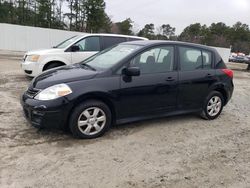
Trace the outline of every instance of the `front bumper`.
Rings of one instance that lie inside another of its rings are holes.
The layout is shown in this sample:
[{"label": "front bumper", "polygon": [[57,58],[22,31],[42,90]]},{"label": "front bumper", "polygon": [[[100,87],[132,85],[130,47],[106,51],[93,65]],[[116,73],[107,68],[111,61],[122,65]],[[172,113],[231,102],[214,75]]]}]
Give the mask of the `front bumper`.
[{"label": "front bumper", "polygon": [[38,62],[22,61],[21,63],[21,67],[25,73],[27,75],[33,77],[37,76],[39,73],[39,64]]},{"label": "front bumper", "polygon": [[29,121],[31,125],[37,128],[55,128],[59,129],[64,128],[67,126],[67,121],[69,116],[69,112],[71,108],[71,107],[67,99],[63,98],[59,98],[52,101],[41,101],[28,97],[25,93],[21,98],[21,105],[22,105],[25,118]]}]

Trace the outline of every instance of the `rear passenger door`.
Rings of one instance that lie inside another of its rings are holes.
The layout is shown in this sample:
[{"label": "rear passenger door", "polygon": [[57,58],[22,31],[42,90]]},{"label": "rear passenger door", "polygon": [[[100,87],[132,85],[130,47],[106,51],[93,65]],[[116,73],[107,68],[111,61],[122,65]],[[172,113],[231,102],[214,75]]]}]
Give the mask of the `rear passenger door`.
[{"label": "rear passenger door", "polygon": [[178,46],[179,62],[179,88],[178,107],[185,109],[194,109],[202,107],[204,100],[208,94],[210,85],[214,84],[215,78],[215,71],[213,68],[213,53],[207,50],[192,47],[184,46]]},{"label": "rear passenger door", "polygon": [[124,42],[125,42],[128,40],[124,37],[120,37],[106,36],[102,36],[101,39],[101,46],[102,50],[106,49],[117,44]]}]

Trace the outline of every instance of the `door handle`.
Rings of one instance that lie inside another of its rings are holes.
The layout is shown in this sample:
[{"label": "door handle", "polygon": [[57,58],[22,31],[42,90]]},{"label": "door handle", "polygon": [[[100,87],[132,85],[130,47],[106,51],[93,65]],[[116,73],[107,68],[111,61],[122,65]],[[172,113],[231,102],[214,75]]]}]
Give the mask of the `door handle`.
[{"label": "door handle", "polygon": [[168,77],[164,80],[169,81],[173,81],[176,80],[172,77]]}]

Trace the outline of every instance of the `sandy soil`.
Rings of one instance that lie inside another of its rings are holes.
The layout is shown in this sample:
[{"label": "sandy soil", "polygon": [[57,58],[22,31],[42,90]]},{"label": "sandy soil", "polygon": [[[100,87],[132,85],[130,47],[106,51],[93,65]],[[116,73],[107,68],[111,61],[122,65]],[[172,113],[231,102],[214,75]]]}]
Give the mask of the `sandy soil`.
[{"label": "sandy soil", "polygon": [[218,119],[213,121],[205,121],[194,115],[178,116],[124,125],[112,128],[107,134],[100,138],[92,140],[76,140],[68,133],[58,131],[38,130],[30,126],[23,117],[19,99],[20,95],[26,88],[30,80],[25,77],[20,69],[18,61],[0,58],[0,187],[66,187],[103,188],[146,188],[179,187],[183,188],[206,187],[224,187],[233,188],[250,187],[250,102],[250,72],[235,70],[235,89],[234,96]]}]

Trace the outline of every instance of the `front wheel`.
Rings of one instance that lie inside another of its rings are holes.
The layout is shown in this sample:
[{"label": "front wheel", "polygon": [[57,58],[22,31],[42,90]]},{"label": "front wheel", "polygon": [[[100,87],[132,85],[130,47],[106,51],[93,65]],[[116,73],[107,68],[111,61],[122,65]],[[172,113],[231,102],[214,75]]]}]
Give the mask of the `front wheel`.
[{"label": "front wheel", "polygon": [[45,66],[44,71],[54,68],[61,66],[63,66],[63,64],[59,62],[55,62],[51,63],[49,65]]},{"label": "front wheel", "polygon": [[201,117],[208,120],[212,120],[217,118],[220,114],[222,111],[224,103],[224,99],[221,93],[217,91],[214,91],[210,93],[206,99],[205,104],[201,113]]},{"label": "front wheel", "polygon": [[71,116],[70,121],[70,129],[73,135],[74,136],[78,138],[95,138],[100,136],[104,134],[106,130],[110,127],[111,121],[111,112],[108,106],[105,104],[99,101],[94,100],[90,100],[83,103],[76,107]]}]

